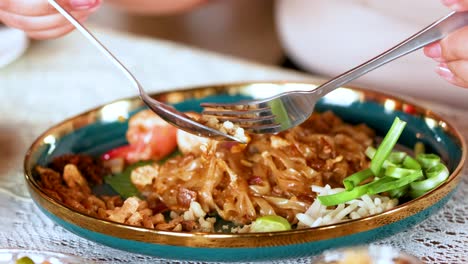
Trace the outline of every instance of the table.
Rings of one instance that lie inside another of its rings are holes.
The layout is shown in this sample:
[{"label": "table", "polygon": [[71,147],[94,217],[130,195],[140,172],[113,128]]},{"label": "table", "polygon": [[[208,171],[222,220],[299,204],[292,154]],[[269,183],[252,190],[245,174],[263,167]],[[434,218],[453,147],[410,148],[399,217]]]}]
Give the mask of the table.
[{"label": "table", "polygon": [[[136,89],[132,88],[120,72],[76,32],[62,39],[35,43],[21,59],[0,71],[0,248],[23,248],[54,251],[81,256],[99,263],[167,263],[167,261],[117,250],[78,237],[55,224],[41,213],[30,199],[23,180],[22,162],[25,152],[34,139],[42,132],[55,123],[96,106],[123,97],[137,95]],[[109,47],[136,75],[149,92],[180,88],[193,85],[249,80],[311,80],[315,77],[291,71],[256,64],[158,40],[140,38],[97,28],[98,34]],[[378,244],[386,244],[419,257],[430,263],[468,263],[468,171],[465,165],[463,180],[454,196],[442,210],[418,225],[388,238],[374,242]],[[420,102],[457,124],[464,137],[468,138],[467,110],[454,109],[447,105]],[[309,258],[284,261],[292,263],[311,263]]]}]

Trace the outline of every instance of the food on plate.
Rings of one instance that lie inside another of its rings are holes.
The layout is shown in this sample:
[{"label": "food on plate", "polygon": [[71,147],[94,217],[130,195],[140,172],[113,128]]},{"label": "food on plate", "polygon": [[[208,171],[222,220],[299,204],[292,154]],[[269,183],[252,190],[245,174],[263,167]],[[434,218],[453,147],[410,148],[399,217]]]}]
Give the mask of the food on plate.
[{"label": "food on plate", "polygon": [[194,119],[203,124],[207,126],[215,129],[221,132],[232,136],[237,139],[238,139],[239,142],[247,143],[249,139],[249,138],[243,128],[236,124],[230,121],[224,121],[220,120],[216,117],[212,116],[204,116],[196,115],[195,114]]},{"label": "food on plate", "polygon": [[[447,179],[449,172],[438,156],[433,154],[418,153],[416,157],[393,149],[406,124],[397,118],[382,142],[377,147],[374,131],[363,124],[354,125],[346,123],[332,112],[314,113],[306,122],[292,129],[273,135],[248,134],[248,144],[232,142],[220,142],[195,136],[176,129],[148,110],[143,110],[130,118],[126,135],[128,144],[111,150],[97,158],[77,153],[57,157],[46,167],[37,166],[41,186],[51,197],[76,210],[91,216],[116,222],[159,230],[211,232],[270,232],[326,225],[379,213],[394,207],[402,201],[420,196],[438,186]],[[92,186],[100,185],[103,181],[120,195],[98,195],[92,192]]]},{"label": "food on plate", "polygon": [[57,262],[56,258],[54,262],[53,262],[46,260],[38,262],[32,261],[34,260],[27,256],[25,256],[18,258],[15,262],[15,264],[46,264],[59,263],[63,263],[61,262]]},{"label": "food on plate", "polygon": [[325,251],[322,255],[315,259],[311,264],[372,264],[376,263],[397,264],[422,264],[423,262],[414,257],[399,251],[389,246],[371,245],[366,247],[360,246]]}]

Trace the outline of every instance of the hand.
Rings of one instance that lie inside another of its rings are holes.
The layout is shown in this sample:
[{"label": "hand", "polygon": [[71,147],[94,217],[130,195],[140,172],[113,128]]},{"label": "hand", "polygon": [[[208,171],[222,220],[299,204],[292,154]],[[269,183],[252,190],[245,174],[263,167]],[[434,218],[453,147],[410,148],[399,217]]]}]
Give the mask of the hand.
[{"label": "hand", "polygon": [[[436,72],[442,77],[451,83],[455,85],[468,88],[468,26],[467,26],[451,34],[442,40],[431,44],[425,47],[424,50],[425,55],[439,62]],[[442,0],[443,3],[452,9],[458,11],[464,11],[468,10],[468,0]]]},{"label": "hand", "polygon": [[[46,39],[55,38],[66,34],[75,28],[45,0],[0,0],[0,21],[10,27],[19,29],[25,31],[31,38],[38,39]],[[66,9],[78,20],[82,22],[100,6],[101,0],[57,0]]]}]

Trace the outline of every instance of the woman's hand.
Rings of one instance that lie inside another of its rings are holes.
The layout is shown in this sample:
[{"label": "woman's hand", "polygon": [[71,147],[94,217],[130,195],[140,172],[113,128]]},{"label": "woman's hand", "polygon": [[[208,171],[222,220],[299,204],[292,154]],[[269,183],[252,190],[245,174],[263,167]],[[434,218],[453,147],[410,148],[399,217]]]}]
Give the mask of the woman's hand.
[{"label": "woman's hand", "polygon": [[[425,47],[424,50],[425,55],[439,62],[436,72],[442,77],[451,83],[455,85],[468,88],[468,26],[467,26],[451,34],[442,40],[431,44]],[[442,0],[443,3],[452,9],[458,11],[464,11],[468,10],[468,0]]]},{"label": "woman's hand", "polygon": [[[66,34],[75,28],[45,0],[0,0],[0,21],[10,27],[19,29],[25,31],[31,38],[38,39],[46,39],[55,38]],[[65,8],[77,19],[82,22],[87,19],[90,14],[97,10],[102,0],[57,0]]]}]

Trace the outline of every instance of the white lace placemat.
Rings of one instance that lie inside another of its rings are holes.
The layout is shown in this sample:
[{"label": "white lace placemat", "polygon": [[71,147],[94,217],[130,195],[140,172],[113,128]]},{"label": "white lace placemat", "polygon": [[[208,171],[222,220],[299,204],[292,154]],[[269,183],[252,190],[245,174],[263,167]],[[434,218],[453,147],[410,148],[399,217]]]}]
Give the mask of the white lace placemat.
[{"label": "white lace placemat", "polygon": [[[26,149],[39,134],[56,122],[100,104],[119,98],[136,94],[136,92],[102,56],[91,47],[78,35],[72,35],[58,41],[46,42],[34,45],[23,58],[0,71],[0,248],[21,248],[52,251],[80,256],[98,263],[167,263],[168,261],[118,250],[94,243],[66,231],[43,215],[30,199],[23,180],[22,163]],[[160,90],[190,85],[245,80],[302,79],[306,77],[296,73],[265,67],[190,49],[168,43],[111,34],[103,38],[132,69],[150,91]],[[463,180],[455,194],[444,208],[423,222],[405,231],[376,242],[376,244],[386,244],[416,256],[429,263],[468,263],[467,245],[468,240],[468,171],[465,167]],[[468,138],[467,111],[453,110],[446,106],[433,105],[434,109],[458,125],[464,136]],[[311,263],[309,258],[282,261],[282,263]]]}]

